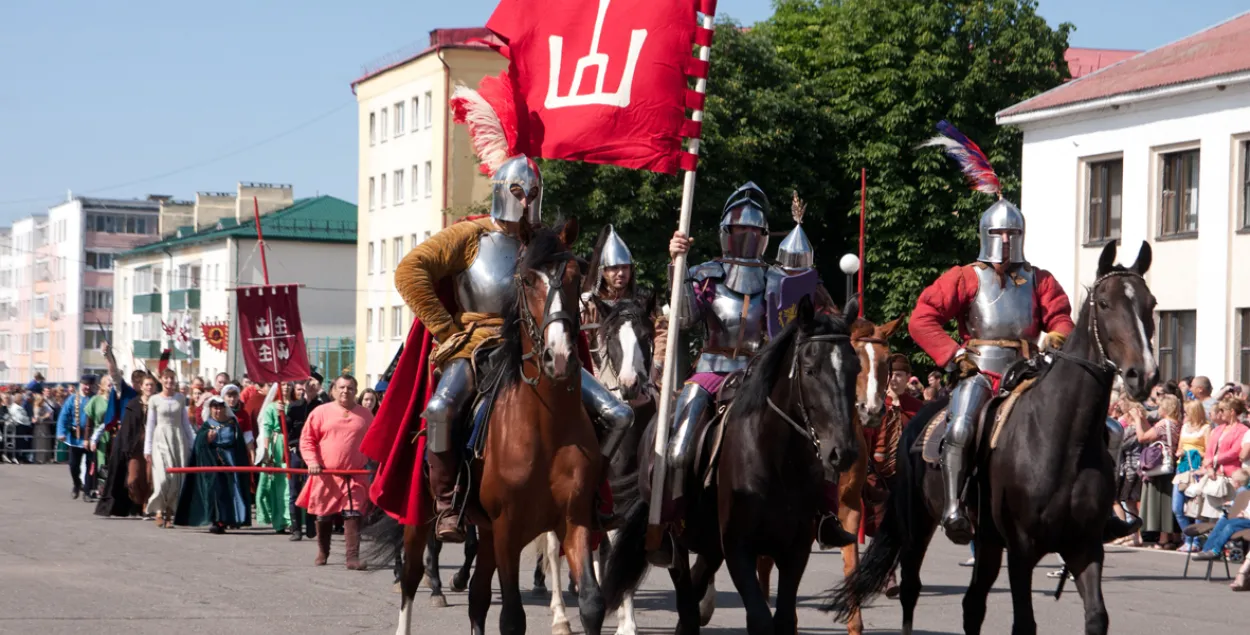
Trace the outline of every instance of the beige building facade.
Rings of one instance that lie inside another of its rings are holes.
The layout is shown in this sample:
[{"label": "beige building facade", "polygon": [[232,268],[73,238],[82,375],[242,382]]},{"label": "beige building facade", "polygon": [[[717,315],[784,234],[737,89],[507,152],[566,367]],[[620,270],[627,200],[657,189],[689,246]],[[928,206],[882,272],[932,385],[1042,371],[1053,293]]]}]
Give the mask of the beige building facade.
[{"label": "beige building facade", "polygon": [[374,386],[405,339],[414,317],[394,288],[394,269],[408,251],[452,222],[447,214],[487,200],[490,181],[480,174],[466,128],[453,124],[447,101],[457,84],[475,87],[484,76],[499,73],[506,67],[506,60],[487,46],[472,40],[493,38],[486,28],[438,29],[431,32],[428,48],[372,70],[351,84],[358,101],[359,168],[358,173],[358,240],[356,259],[356,374],[367,386]]}]

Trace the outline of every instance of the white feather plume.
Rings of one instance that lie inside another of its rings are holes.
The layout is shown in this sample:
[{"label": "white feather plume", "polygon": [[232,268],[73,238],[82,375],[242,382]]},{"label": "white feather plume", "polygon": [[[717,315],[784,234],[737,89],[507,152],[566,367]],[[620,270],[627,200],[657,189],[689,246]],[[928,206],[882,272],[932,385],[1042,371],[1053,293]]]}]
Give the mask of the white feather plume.
[{"label": "white feather plume", "polygon": [[475,152],[488,173],[492,174],[509,158],[507,138],[498,114],[495,110],[481,95],[478,91],[463,85],[458,85],[453,91],[452,102],[459,100],[463,105],[464,119],[469,128],[470,135]]}]

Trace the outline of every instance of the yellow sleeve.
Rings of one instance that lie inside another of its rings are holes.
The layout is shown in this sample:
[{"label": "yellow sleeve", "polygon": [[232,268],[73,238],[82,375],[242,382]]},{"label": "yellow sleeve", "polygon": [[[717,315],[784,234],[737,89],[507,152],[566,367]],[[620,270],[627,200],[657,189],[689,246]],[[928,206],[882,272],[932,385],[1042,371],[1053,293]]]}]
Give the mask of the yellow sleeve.
[{"label": "yellow sleeve", "polygon": [[419,245],[408,253],[395,271],[395,282],[397,290],[418,319],[441,342],[462,329],[437,296],[437,284],[442,280],[467,269],[477,255],[478,237],[483,230],[479,224],[471,222],[461,222],[452,225]]}]

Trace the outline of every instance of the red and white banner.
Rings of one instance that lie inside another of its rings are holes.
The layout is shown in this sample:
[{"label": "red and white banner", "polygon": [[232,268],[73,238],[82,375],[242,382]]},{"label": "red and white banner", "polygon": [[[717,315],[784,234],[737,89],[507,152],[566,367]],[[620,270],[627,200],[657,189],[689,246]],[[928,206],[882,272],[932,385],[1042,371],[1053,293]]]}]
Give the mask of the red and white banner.
[{"label": "red and white banner", "polygon": [[514,149],[529,156],[609,164],[670,174],[694,167],[694,156],[683,151],[682,138],[699,136],[699,124],[686,118],[686,108],[702,109],[702,96],[688,88],[688,77],[707,77],[707,64],[692,56],[692,46],[711,42],[711,31],[697,25],[696,10],[715,10],[713,0],[502,0],[486,25],[505,43],[498,50],[512,61],[505,77],[511,85],[516,108],[518,135]]},{"label": "red and white banner", "polygon": [[239,321],[239,340],[248,374],[253,380],[266,382],[307,380],[311,374],[300,318],[297,285],[277,285],[239,288],[236,293]]}]

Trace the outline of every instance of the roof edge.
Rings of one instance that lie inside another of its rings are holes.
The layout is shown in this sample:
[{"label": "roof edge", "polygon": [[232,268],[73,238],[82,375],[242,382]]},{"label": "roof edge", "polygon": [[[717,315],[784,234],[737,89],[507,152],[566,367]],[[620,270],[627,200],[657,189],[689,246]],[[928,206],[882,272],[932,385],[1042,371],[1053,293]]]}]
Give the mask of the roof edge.
[{"label": "roof edge", "polygon": [[1238,85],[1250,82],[1250,70],[1200,79],[1182,83],[1163,86],[1082,101],[1072,102],[1051,107],[1029,110],[1015,114],[1003,115],[1009,108],[996,113],[996,124],[1001,125],[1016,125],[1087,112],[1105,108],[1187,94],[1222,86]]}]

